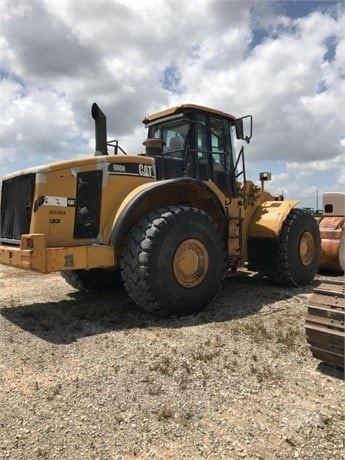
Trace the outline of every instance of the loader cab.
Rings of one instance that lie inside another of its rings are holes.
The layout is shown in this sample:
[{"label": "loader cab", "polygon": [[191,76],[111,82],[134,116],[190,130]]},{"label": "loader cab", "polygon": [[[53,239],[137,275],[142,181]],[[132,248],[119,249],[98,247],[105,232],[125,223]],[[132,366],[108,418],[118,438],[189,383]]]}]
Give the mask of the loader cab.
[{"label": "loader cab", "polygon": [[236,170],[238,161],[235,160],[234,135],[241,136],[241,124],[232,115],[216,110],[190,104],[187,104],[154,114],[144,119],[145,125],[148,129],[148,136],[144,144],[146,148],[146,155],[155,157],[157,179],[165,179],[185,176],[199,179],[205,181],[212,181],[229,197],[235,196]]}]

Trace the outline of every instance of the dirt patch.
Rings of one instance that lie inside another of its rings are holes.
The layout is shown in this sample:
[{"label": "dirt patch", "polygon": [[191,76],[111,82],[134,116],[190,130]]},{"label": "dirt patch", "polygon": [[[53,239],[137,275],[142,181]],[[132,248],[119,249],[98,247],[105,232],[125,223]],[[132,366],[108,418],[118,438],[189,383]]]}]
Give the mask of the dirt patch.
[{"label": "dirt patch", "polygon": [[[304,322],[307,300],[312,288],[280,288],[253,274],[239,274],[226,280],[218,298],[201,313],[183,318],[162,319],[138,310],[125,293],[82,293],[70,287],[58,274],[42,275],[0,267],[1,340],[0,345],[1,417],[0,450],[2,458],[17,459],[51,458],[68,459],[219,459],[332,459],[344,457],[344,383],[342,371],[318,362],[312,357],[305,339]],[[314,283],[318,284],[323,277],[318,276]]]}]

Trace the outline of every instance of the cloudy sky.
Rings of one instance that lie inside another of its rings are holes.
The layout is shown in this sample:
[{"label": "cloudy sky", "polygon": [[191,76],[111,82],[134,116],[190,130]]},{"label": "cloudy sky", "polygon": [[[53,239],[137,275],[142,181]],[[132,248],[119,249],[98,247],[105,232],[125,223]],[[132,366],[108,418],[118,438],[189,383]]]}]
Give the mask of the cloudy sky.
[{"label": "cloudy sky", "polygon": [[96,101],[107,115],[108,137],[118,139],[121,146],[129,153],[141,153],[146,133],[141,121],[149,113],[185,102],[210,106],[238,116],[252,114],[254,118],[253,141],[246,148],[247,177],[257,182],[259,171],[272,171],[272,181],[267,188],[273,193],[284,193],[286,199],[299,199],[304,207],[320,207],[322,193],[326,191],[345,191],[345,11],[344,1],[194,0],[63,0],[0,0],[0,175],[20,169],[63,159],[94,154],[94,127],[90,112],[92,102]]}]

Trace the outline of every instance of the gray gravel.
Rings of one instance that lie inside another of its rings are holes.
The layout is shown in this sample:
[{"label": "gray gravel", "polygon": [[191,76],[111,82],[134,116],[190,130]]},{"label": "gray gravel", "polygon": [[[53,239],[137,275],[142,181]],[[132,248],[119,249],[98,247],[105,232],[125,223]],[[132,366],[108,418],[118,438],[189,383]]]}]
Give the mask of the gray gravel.
[{"label": "gray gravel", "polygon": [[1,404],[0,459],[101,459],[284,459],[344,459],[344,412],[345,388],[342,371],[320,363],[311,356],[304,334],[304,317],[311,287],[290,289],[273,286],[253,274],[243,274],[227,279],[219,296],[208,308],[199,314],[177,319],[159,319],[138,310],[124,293],[108,294],[81,293],[68,286],[58,274],[41,275],[0,267],[0,297],[1,317],[0,364]]}]

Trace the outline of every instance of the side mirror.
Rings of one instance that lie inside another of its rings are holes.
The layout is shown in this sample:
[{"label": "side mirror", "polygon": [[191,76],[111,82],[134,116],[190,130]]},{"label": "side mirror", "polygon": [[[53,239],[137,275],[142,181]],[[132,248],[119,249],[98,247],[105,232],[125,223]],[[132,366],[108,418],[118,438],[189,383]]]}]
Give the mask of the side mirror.
[{"label": "side mirror", "polygon": [[248,143],[249,143],[252,136],[252,117],[251,115],[247,115],[242,117],[235,120],[235,127],[236,135],[237,139],[243,140]]}]

